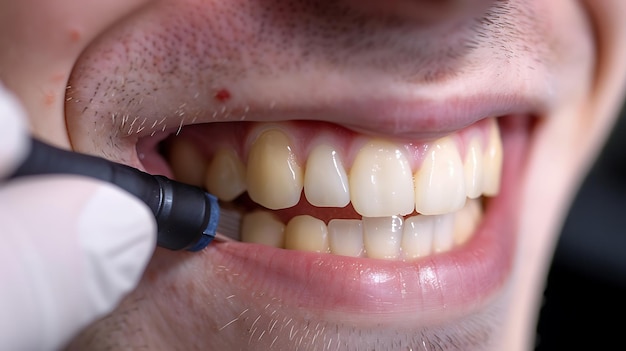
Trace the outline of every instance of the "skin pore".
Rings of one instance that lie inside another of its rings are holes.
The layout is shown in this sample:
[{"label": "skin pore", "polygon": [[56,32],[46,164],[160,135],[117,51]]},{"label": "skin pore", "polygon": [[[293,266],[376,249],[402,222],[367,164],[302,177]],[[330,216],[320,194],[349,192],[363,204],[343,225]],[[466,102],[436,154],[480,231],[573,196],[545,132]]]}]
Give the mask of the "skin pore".
[{"label": "skin pore", "polygon": [[[273,272],[252,268],[235,246],[217,245],[197,254],[157,250],[139,287],[110,316],[93,324],[72,342],[70,349],[114,349],[131,346],[152,349],[364,349],[525,350],[532,349],[534,325],[546,272],[561,221],[575,189],[614,120],[624,89],[624,63],[626,27],[620,18],[626,7],[623,1],[467,1],[472,5],[439,7],[428,1],[399,1],[383,6],[381,1],[103,1],[26,1],[0,4],[0,80],[20,97],[30,115],[33,133],[54,144],[102,156],[145,169],[135,147],[139,139],[148,139],[163,116],[174,132],[182,120],[176,114],[184,103],[184,112],[197,122],[227,121],[243,115],[249,120],[274,122],[294,118],[337,123],[361,133],[424,143],[468,126],[468,118],[427,118],[428,112],[435,116],[456,116],[472,110],[477,120],[487,113],[534,125],[519,141],[508,133],[504,145],[523,145],[520,174],[510,206],[516,214],[511,235],[516,241],[510,270],[496,291],[458,310],[436,309],[432,314],[397,305],[394,313],[362,314],[342,308],[318,310],[292,298],[278,283],[257,283],[256,271],[272,279]],[[108,117],[108,113],[124,109],[148,126],[144,129]],[[192,99],[202,89],[213,92],[203,99]],[[324,290],[311,286],[311,302]],[[383,102],[399,106],[395,111]],[[466,98],[469,90],[479,95]],[[392,115],[386,123],[375,122]],[[113,77],[124,77],[123,85]]]}]

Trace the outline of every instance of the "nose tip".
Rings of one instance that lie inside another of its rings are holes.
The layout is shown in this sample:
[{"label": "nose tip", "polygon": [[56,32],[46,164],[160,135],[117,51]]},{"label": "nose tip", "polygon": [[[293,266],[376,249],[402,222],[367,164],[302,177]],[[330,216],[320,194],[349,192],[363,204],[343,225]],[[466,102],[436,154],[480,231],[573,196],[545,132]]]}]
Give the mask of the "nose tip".
[{"label": "nose tip", "polygon": [[484,12],[490,4],[497,0],[345,0],[353,9],[368,15],[408,20],[413,20],[426,23],[430,23],[472,16]]}]

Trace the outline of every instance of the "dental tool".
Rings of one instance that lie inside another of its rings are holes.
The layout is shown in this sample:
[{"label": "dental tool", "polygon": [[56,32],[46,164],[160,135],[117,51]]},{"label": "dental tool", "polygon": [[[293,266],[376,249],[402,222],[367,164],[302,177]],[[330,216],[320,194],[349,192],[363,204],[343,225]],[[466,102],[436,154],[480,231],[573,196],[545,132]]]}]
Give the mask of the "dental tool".
[{"label": "dental tool", "polygon": [[229,212],[222,223],[220,216],[221,211],[216,197],[197,187],[175,181],[163,176],[146,173],[135,168],[101,158],[57,148],[31,137],[32,142],[30,151],[26,159],[9,178],[15,178],[33,175],[50,174],[70,174],[86,176],[113,184],[127,191],[145,203],[151,210],[157,222],[158,232],[156,245],[172,250],[201,251],[213,241],[233,241],[235,240],[219,233],[232,233],[237,229],[238,223]]}]

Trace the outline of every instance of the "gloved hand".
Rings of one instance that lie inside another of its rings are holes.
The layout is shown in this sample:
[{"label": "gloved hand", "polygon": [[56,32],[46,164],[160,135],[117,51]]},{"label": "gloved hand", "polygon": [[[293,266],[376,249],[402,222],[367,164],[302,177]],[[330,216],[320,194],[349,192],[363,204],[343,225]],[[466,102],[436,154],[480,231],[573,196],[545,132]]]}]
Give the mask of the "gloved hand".
[{"label": "gloved hand", "polygon": [[52,350],[61,348],[86,325],[111,311],[125,294],[135,287],[156,245],[156,223],[149,209],[138,200],[112,185],[76,176],[45,176],[7,181],[2,179],[13,171],[26,154],[28,146],[25,113],[15,98],[0,85],[0,283],[0,347],[4,350]]}]

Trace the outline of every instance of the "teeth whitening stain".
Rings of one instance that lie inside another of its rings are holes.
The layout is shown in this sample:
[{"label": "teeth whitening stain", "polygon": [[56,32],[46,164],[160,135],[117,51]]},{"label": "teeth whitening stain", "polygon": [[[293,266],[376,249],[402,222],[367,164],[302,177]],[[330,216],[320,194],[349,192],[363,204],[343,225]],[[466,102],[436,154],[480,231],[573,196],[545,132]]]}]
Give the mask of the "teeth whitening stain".
[{"label": "teeth whitening stain", "polygon": [[231,97],[231,93],[226,89],[221,89],[217,91],[214,96],[216,100],[223,103],[228,101]]}]

